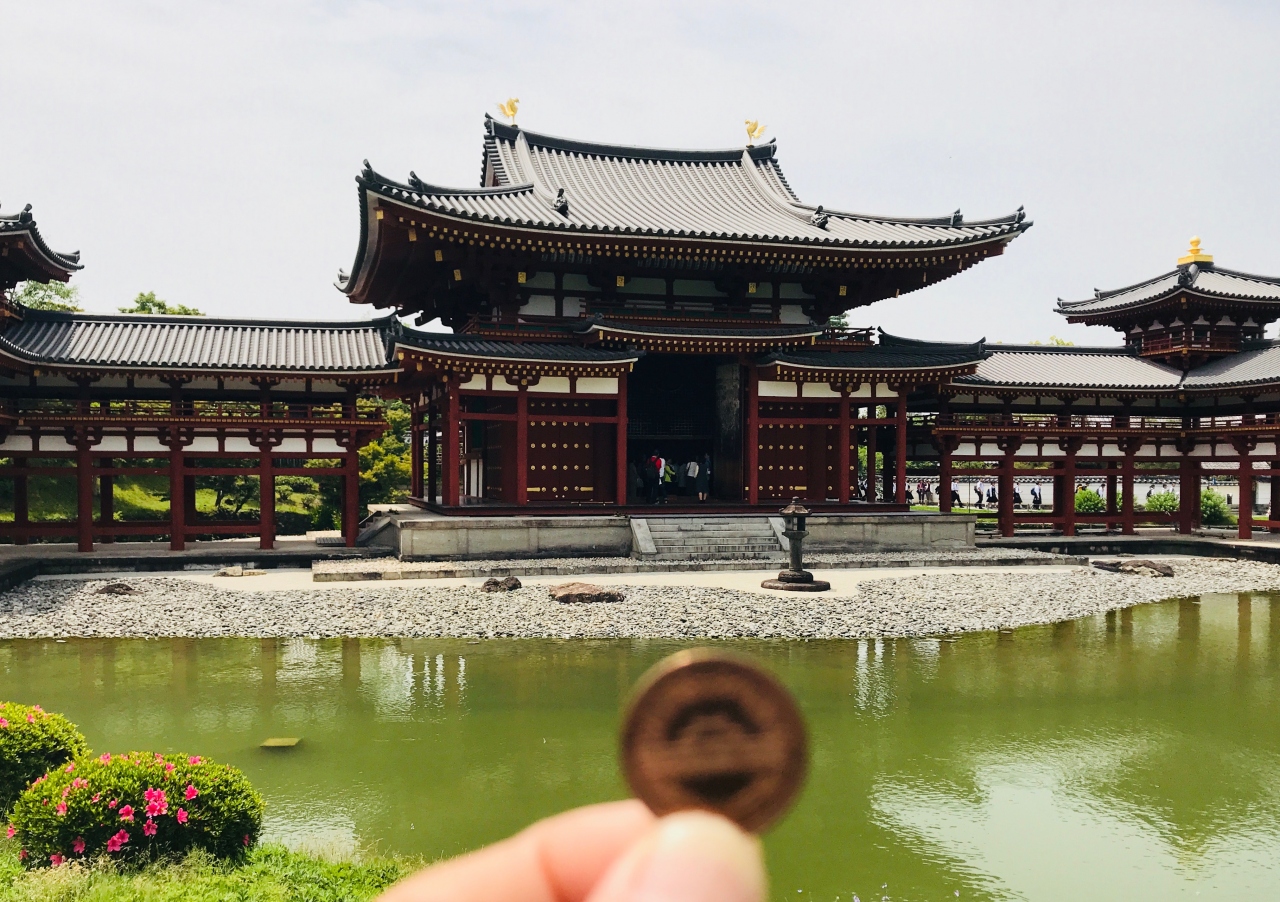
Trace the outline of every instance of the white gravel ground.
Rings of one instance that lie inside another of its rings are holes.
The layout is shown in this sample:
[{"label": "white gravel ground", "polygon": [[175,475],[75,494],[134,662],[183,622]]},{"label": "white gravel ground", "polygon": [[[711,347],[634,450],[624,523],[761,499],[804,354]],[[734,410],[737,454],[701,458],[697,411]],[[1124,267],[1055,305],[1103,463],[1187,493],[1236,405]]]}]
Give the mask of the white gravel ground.
[{"label": "white gravel ground", "polygon": [[1174,578],[1151,578],[1086,569],[1043,573],[1039,567],[1020,572],[930,573],[865,582],[853,598],[798,593],[784,597],[725,589],[684,586],[627,586],[623,603],[572,606],[556,604],[541,585],[509,593],[483,593],[472,587],[410,587],[391,584],[347,589],[263,591],[226,590],[180,578],[136,579],[134,595],[96,595],[103,581],[46,579],[0,594],[0,637],[294,637],[382,636],[387,637],[519,637],[824,638],[927,635],[1004,628],[1070,619],[1140,603],[1217,592],[1280,590],[1280,566],[1234,560],[1176,558]]}]

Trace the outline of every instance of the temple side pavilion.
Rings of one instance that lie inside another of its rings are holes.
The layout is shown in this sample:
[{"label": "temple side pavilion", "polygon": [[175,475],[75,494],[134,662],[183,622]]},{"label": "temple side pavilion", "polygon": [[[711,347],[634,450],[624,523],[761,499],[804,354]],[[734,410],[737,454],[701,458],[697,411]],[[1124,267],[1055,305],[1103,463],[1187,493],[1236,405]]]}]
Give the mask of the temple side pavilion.
[{"label": "temple side pavilion", "polygon": [[[1001,254],[1030,225],[1021,210],[1002,218],[969,222],[959,213],[927,220],[860,215],[800,202],[779,166],[775,144],[713,151],[642,148],[590,143],[538,134],[486,118],[480,188],[450,189],[427,184],[414,173],[396,182],[367,166],[358,177],[362,238],[351,273],[340,273],[339,286],[355,302],[391,310],[420,324],[437,319],[457,333],[445,339],[417,335],[396,353],[405,373],[397,389],[413,388],[414,428],[427,436],[427,460],[440,442],[441,466],[424,470],[420,454],[414,459],[413,498],[435,510],[627,507],[634,473],[655,449],[670,461],[712,459],[712,501],[746,509],[797,496],[830,510],[905,505],[908,401],[977,368],[981,344],[933,346],[887,338],[877,346],[868,332],[827,327],[831,316],[919,289]],[[895,477],[877,484],[876,450],[893,462]],[[859,474],[859,449],[863,449],[871,472]]]}]

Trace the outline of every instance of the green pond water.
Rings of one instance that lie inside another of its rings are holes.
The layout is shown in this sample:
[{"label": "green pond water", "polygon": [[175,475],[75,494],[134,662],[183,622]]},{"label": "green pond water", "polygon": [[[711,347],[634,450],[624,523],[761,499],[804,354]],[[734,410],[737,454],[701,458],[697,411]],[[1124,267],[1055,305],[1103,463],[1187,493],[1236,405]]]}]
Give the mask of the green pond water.
[{"label": "green pond water", "polygon": [[[946,640],[741,642],[730,646],[761,659],[797,693],[812,730],[812,775],[802,800],[765,841],[776,899],[1064,899],[1280,899],[1280,595],[1217,595],[1149,606],[1064,624]],[[243,767],[269,802],[267,838],[314,849],[376,848],[438,857],[474,848],[566,807],[625,796],[614,749],[621,701],[646,666],[686,644],[664,641],[268,640],[0,641],[0,697],[61,710],[79,724],[95,750],[191,751]],[[266,751],[257,745],[271,735],[303,737],[293,751]]]}]

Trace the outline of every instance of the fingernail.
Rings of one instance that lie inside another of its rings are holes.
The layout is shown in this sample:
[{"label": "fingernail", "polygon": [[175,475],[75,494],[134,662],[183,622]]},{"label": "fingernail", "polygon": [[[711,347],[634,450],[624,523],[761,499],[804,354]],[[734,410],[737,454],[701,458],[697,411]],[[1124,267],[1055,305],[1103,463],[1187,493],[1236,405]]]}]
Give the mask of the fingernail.
[{"label": "fingernail", "polygon": [[746,834],[722,817],[702,812],[686,812],[668,816],[659,821],[646,858],[637,861],[625,898],[637,902],[761,902],[765,897],[767,882],[759,840]]}]

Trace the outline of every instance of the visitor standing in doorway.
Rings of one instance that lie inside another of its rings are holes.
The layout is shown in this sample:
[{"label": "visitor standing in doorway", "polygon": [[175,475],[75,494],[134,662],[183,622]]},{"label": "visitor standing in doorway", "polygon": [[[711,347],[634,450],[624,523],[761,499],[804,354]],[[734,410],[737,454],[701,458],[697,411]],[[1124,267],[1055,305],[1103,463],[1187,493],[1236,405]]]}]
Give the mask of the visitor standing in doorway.
[{"label": "visitor standing in doorway", "polygon": [[705,454],[701,463],[696,465],[697,469],[695,476],[695,488],[700,502],[707,502],[709,495],[709,491],[711,464],[711,459],[709,453]]}]

